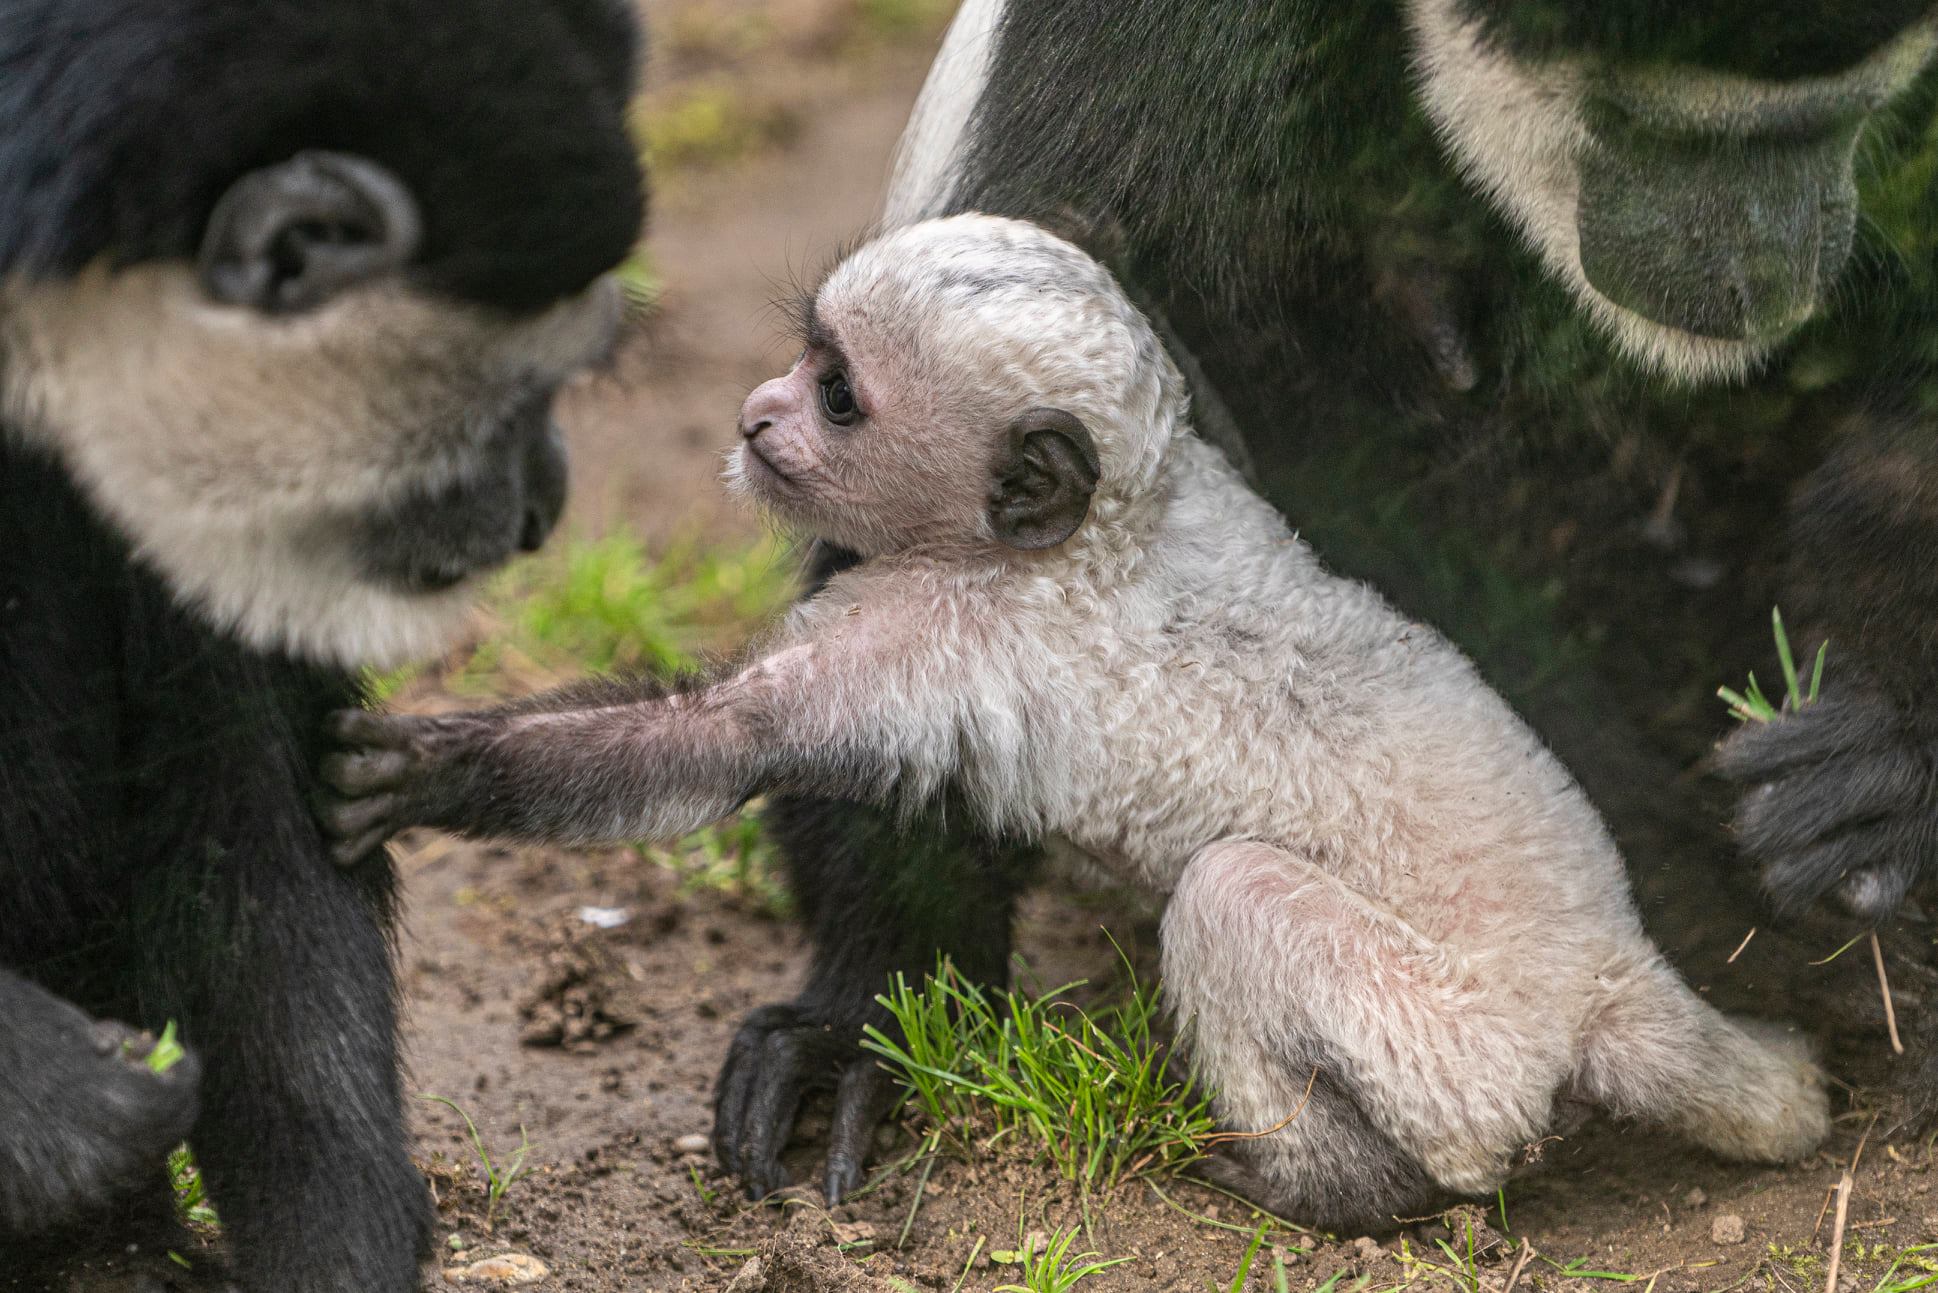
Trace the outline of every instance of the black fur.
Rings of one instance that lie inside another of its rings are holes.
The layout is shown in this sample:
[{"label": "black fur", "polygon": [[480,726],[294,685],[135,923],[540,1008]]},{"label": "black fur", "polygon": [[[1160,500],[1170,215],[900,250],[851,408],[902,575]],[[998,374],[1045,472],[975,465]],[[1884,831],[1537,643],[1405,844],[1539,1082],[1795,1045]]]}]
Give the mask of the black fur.
[{"label": "black fur", "polygon": [[[355,675],[241,646],[184,610],[56,468],[0,426],[0,1040],[0,1245],[16,1278],[20,1261],[65,1253],[79,1224],[119,1217],[125,1193],[163,1186],[163,1154],[186,1132],[221,1215],[230,1265],[246,1293],[399,1293],[416,1287],[431,1221],[426,1189],[407,1152],[392,965],[393,873],[380,851],[346,871],[333,866],[310,807],[324,716],[362,698]],[[642,217],[642,191],[622,118],[635,71],[630,9],[614,0],[414,0],[382,4],[220,0],[25,0],[0,11],[0,277],[61,278],[92,262],[193,261],[215,202],[241,174],[315,148],[372,158],[410,190],[425,224],[411,279],[434,295],[518,311],[578,292],[627,253]],[[120,1041],[175,1020],[190,1057],[160,1076]]]},{"label": "black fur", "polygon": [[314,148],[369,157],[403,179],[424,212],[424,244],[416,272],[427,286],[483,303],[524,310],[576,291],[626,254],[642,219],[637,169],[622,115],[634,81],[635,30],[619,0],[312,3],[305,0],[19,0],[0,19],[0,273],[68,274],[100,256],[124,262],[192,256],[216,200],[237,176]]},{"label": "black fur", "polygon": [[[173,1081],[101,1071],[86,1035],[45,1031],[60,1003],[9,977],[8,996],[32,1002],[46,1050],[16,1044],[0,1051],[0,1173],[14,1183],[0,1227],[23,1236],[103,1205],[141,1167],[152,1181],[193,1105],[197,1067],[201,1115],[188,1130],[246,1289],[412,1289],[429,1219],[424,1187],[405,1150],[390,956],[391,870],[380,855],[346,877],[329,863],[306,794],[325,714],[358,696],[353,678],[241,649],[195,622],[92,516],[58,469],[21,454],[0,450],[0,765],[8,770],[0,800],[1,965],[65,996],[89,1012],[158,1031],[172,1018],[196,1057]],[[150,1089],[145,1105],[117,1091]]]},{"label": "black fur", "polygon": [[1923,0],[1850,0],[1836,4],[1815,0],[1711,0],[1694,6],[1673,0],[1630,0],[1614,5],[1581,0],[1463,0],[1463,9],[1484,22],[1493,37],[1531,57],[1587,51],[1624,61],[1667,60],[1764,77],[1795,77],[1840,70],[1929,10]]},{"label": "black fur", "polygon": [[[1857,180],[1866,204],[1850,259],[1814,318],[1747,385],[1675,386],[1622,359],[1498,213],[1460,179],[1414,96],[1406,24],[1398,3],[1189,0],[1021,0],[1008,6],[953,207],[1037,218],[1097,248],[1170,325],[1243,429],[1264,488],[1337,568],[1372,580],[1459,640],[1532,716],[1599,798],[1634,789],[1595,772],[1634,764],[1597,755],[1616,735],[1609,722],[1581,723],[1565,666],[1530,664],[1531,633],[1602,642],[1661,711],[1648,758],[1693,763],[1725,727],[1712,689],[1766,649],[1769,605],[1832,646],[1824,709],[1741,734],[1723,767],[1758,783],[1782,771],[1777,791],[1749,790],[1743,836],[1777,899],[1795,907],[1840,884],[1881,916],[1938,852],[1938,454],[1938,196],[1914,179],[1931,161],[1938,68],[1863,126]],[[888,969],[920,973],[939,949],[993,967],[1007,938],[961,916],[1008,909],[1003,877],[973,864],[978,842],[950,853],[938,822],[898,838],[869,815],[797,805],[778,819],[797,893],[853,905],[809,910],[818,952],[808,991],[786,1010],[790,1027],[852,1037]],[[1782,77],[1843,67],[1927,8],[1921,3],[1502,3],[1468,0],[1499,43],[1526,53],[1685,58],[1716,69]],[[770,1146],[785,1139],[798,1081],[861,1058],[759,1051],[773,1008],[754,1016],[723,1071],[715,1146]],[[1543,624],[1490,619],[1489,584],[1502,568],[1553,590]],[[742,1161],[758,1189],[774,1184],[770,1159]],[[1621,835],[1648,825],[1605,802]],[[1668,523],[1644,524],[1673,487]],[[736,1093],[771,1086],[776,1093],[752,1103]]]}]

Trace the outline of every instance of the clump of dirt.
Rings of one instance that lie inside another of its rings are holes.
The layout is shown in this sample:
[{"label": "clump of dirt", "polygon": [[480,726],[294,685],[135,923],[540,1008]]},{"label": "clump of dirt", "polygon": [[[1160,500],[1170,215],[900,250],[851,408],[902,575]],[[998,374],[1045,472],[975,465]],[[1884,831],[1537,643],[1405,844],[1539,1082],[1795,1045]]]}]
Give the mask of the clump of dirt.
[{"label": "clump of dirt", "polygon": [[726,1293],[813,1293],[832,1288],[852,1289],[859,1293],[898,1293],[892,1284],[857,1271],[853,1263],[804,1233],[781,1232],[769,1237],[726,1286]]},{"label": "clump of dirt", "polygon": [[518,1036],[521,1044],[531,1046],[563,1046],[584,1052],[638,1023],[615,1001],[614,976],[624,972],[597,936],[582,925],[562,924],[555,945],[543,953],[537,971],[517,1008],[523,1026]]}]

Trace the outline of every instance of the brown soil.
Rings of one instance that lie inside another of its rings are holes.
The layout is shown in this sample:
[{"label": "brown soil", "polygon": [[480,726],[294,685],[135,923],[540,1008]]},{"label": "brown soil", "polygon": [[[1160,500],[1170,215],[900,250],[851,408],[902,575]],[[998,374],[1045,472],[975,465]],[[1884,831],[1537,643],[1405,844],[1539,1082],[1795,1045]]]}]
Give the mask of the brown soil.
[{"label": "brown soil", "polygon": [[[509,1252],[536,1256],[551,1272],[536,1288],[611,1293],[621,1290],[988,1290],[1020,1274],[989,1259],[1027,1235],[1089,1221],[1078,1247],[1132,1260],[1079,1287],[1137,1291],[1228,1287],[1256,1223],[1247,1207],[1200,1184],[1138,1185],[1086,1203],[1047,1169],[991,1160],[884,1169],[864,1196],[828,1213],[806,1189],[774,1206],[746,1206],[705,1156],[680,1145],[710,1128],[709,1086],[741,1014],[794,992],[807,955],[794,928],[720,892],[681,893],[679,878],[622,850],[586,854],[476,846],[418,835],[398,849],[409,902],[402,958],[414,1087],[462,1103],[500,1159],[528,1132],[534,1173],[510,1187],[488,1229],[481,1173],[459,1117],[440,1104],[416,1104],[417,1150],[436,1188],[444,1267]],[[685,168],[658,179],[652,245],[665,288],[659,313],[611,375],[576,390],[570,412],[581,526],[621,519],[655,539],[753,528],[724,502],[713,479],[743,393],[785,365],[787,346],[767,309],[779,276],[811,269],[874,215],[891,147],[933,47],[933,35],[853,46],[839,36],[856,11],[837,0],[749,3],[730,11],[773,15],[770,41],[752,57],[676,48],[662,54],[660,93],[689,77],[726,76],[737,90],[786,107],[796,127],[786,141],[717,168]],[[1649,1290],[1822,1289],[1831,1222],[1822,1205],[1868,1130],[1849,1211],[1842,1289],[1870,1290],[1884,1272],[1879,1253],[1938,1238],[1930,1147],[1890,1134],[1891,1109],[1852,1092],[1831,1141],[1810,1162],[1780,1170],[1722,1164],[1657,1133],[1600,1122],[1542,1147],[1540,1164],[1505,1191],[1506,1224],[1539,1255],[1519,1269],[1503,1243],[1499,1204],[1471,1214],[1485,1288],[1590,1286],[1559,1267],[1616,1272]],[[1795,1016],[1826,1034],[1831,1069],[1854,1084],[1879,1084],[1892,1074],[1875,987],[1862,945],[1825,967],[1806,966],[1844,939],[1829,926],[1786,936],[1764,929],[1732,964],[1725,959],[1757,915],[1732,900],[1697,914],[1685,897],[1675,951],[1692,978],[1725,1003]],[[1155,945],[1149,915],[1110,898],[1057,891],[1034,895],[1025,909],[1019,947],[1046,982],[1111,977],[1116,961],[1104,924],[1145,964]],[[1416,1280],[1467,1288],[1435,1243],[1448,1229],[1426,1221],[1381,1244],[1276,1232],[1246,1287],[1274,1289],[1276,1256],[1290,1289],[1311,1289],[1341,1270],[1378,1288]],[[811,1111],[791,1153],[797,1181],[814,1179],[824,1114]],[[910,1155],[912,1135],[893,1129],[878,1138],[878,1165]],[[582,906],[622,908],[628,923],[604,931],[579,918]],[[1894,930],[1893,953],[1930,942],[1923,924]],[[1899,985],[1901,1009],[1915,1016],[1928,974]],[[655,5],[663,32],[684,9]]]}]

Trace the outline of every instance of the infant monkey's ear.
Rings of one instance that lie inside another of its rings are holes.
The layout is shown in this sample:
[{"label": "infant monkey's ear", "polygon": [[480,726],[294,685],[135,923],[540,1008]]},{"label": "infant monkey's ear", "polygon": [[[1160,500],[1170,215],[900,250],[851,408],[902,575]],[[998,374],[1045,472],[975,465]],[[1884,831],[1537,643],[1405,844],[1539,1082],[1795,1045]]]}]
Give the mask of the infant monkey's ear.
[{"label": "infant monkey's ear", "polygon": [[987,512],[996,539],[1017,550],[1037,550],[1056,546],[1070,537],[1082,524],[1099,477],[1099,460],[1091,437],[1079,418],[1059,408],[1032,408],[1011,422]]}]

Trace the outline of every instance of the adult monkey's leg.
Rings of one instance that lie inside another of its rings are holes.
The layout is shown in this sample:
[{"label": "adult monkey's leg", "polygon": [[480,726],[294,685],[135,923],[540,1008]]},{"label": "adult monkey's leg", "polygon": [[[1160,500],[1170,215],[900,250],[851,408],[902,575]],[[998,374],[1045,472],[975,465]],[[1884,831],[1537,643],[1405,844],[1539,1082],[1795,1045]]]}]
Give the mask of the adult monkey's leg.
[{"label": "adult monkey's leg", "polygon": [[830,1204],[859,1184],[871,1134],[893,1099],[888,1076],[858,1044],[865,1024],[892,1030],[892,1022],[876,1000],[898,970],[917,980],[945,953],[971,981],[1005,981],[1015,900],[1032,872],[1034,851],[978,839],[945,824],[961,814],[939,814],[904,825],[875,810],[833,801],[783,799],[770,808],[766,821],[786,860],[790,883],[813,942],[813,959],[806,983],[794,1001],[758,1007],[741,1023],[717,1082],[713,1144],[722,1166],[744,1178],[749,1196],[757,1199],[789,1183],[779,1161],[804,1093],[832,1088],[837,1094],[823,1182]]},{"label": "adult monkey's leg", "polygon": [[[887,1074],[858,1044],[867,1023],[892,1031],[892,1021],[876,1000],[897,970],[918,981],[945,954],[971,981],[1006,981],[1015,901],[1034,870],[1035,850],[978,837],[959,826],[969,815],[946,807],[906,823],[871,808],[828,800],[780,799],[768,807],[766,825],[780,849],[799,913],[808,926],[814,955],[806,983],[793,1001],[758,1007],[742,1021],[716,1083],[713,1147],[722,1166],[742,1177],[750,1197],[761,1197],[789,1184],[780,1161],[803,1094],[832,1088],[837,1096],[823,1183],[831,1203],[859,1184],[871,1134],[893,1099]],[[848,554],[823,548],[810,561],[810,588],[855,560]]]}]

